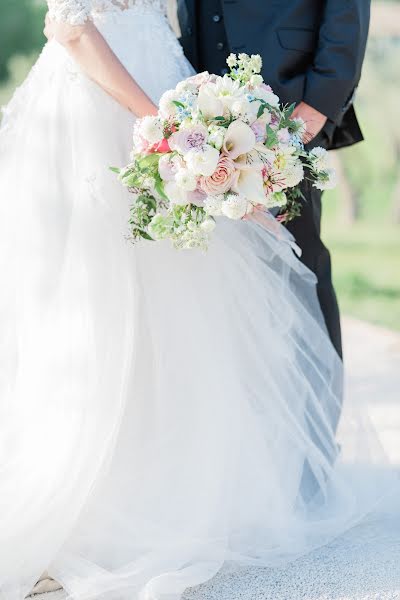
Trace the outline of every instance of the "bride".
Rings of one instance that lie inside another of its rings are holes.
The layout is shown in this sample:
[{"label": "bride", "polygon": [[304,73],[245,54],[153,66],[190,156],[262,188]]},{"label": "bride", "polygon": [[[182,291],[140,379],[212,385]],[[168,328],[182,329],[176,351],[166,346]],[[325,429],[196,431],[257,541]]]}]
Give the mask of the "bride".
[{"label": "bride", "polygon": [[5,600],[22,600],[46,568],[74,599],[179,599],[186,588],[211,578],[225,563],[278,566],[324,544],[355,523],[377,503],[386,480],[377,485],[365,465],[372,460],[377,467],[384,458],[356,416],[356,406],[345,403],[337,442],[334,431],[341,404],[342,366],[328,339],[316,298],[314,278],[287,246],[254,224],[232,222],[220,224],[208,254],[177,252],[166,244],[145,242],[134,247],[125,240],[129,198],[108,167],[127,163],[134,115],[154,114],[161,93],[192,73],[167,22],[163,0],[49,0],[50,28],[53,35],[29,76],[5,110],[0,136],[0,257],[1,269],[0,318],[2,334],[0,344],[0,588]]}]

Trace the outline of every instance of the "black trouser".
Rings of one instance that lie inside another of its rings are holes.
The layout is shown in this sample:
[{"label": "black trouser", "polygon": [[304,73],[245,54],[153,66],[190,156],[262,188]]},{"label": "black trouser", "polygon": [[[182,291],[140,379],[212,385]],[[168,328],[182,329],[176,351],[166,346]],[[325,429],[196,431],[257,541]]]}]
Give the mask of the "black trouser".
[{"label": "black trouser", "polygon": [[317,294],[330,338],[338,354],[342,359],[342,346],[339,310],[337,300],[332,281],[331,262],[329,251],[324,245],[321,239],[321,199],[322,193],[314,187],[308,180],[302,183],[302,190],[306,200],[302,207],[302,213],[299,217],[288,223],[287,227],[302,250],[301,261],[317,276]]}]

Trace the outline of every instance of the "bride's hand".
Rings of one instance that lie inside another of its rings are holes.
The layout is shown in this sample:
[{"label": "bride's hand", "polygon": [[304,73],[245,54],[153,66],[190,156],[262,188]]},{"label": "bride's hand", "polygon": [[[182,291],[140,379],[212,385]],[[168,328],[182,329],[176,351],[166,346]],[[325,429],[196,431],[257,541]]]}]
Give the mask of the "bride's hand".
[{"label": "bride's hand", "polygon": [[156,105],[150,100],[148,101],[150,102],[145,102],[141,108],[140,106],[140,111],[137,109],[134,111],[137,117],[141,118],[147,116],[157,116],[158,112],[158,109]]}]

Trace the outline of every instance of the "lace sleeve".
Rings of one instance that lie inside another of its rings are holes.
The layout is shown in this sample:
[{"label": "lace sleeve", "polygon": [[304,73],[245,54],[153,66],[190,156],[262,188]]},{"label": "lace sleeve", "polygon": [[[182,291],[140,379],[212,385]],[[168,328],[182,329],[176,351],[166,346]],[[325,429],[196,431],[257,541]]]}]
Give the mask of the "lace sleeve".
[{"label": "lace sleeve", "polygon": [[57,22],[67,23],[74,26],[82,25],[88,20],[90,13],[90,0],[48,0],[49,12],[50,17]]}]

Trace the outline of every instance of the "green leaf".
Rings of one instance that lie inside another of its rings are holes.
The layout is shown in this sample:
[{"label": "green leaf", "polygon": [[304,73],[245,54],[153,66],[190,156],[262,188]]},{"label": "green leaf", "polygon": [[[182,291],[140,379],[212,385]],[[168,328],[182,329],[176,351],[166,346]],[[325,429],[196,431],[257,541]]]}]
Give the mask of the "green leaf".
[{"label": "green leaf", "polygon": [[168,198],[166,194],[165,193],[164,187],[164,183],[160,176],[159,176],[157,177],[156,178],[155,185],[155,189],[160,196],[166,200],[168,200]]},{"label": "green leaf", "polygon": [[140,168],[147,168],[152,167],[156,165],[158,165],[161,155],[160,153],[153,153],[151,154],[150,154],[140,158],[137,162]]},{"label": "green leaf", "polygon": [[285,111],[285,115],[289,120],[292,115],[296,107],[296,103],[292,103]]},{"label": "green leaf", "polygon": [[257,115],[257,119],[261,117],[262,116],[264,112],[266,107],[265,108],[265,104],[261,104],[258,110]]},{"label": "green leaf", "polygon": [[174,100],[171,102],[178,107],[183,108],[185,108],[185,105],[182,103],[178,101]]},{"label": "green leaf", "polygon": [[143,238],[150,241],[154,241],[154,240],[147,232],[143,230],[139,230],[139,232],[142,238]]},{"label": "green leaf", "polygon": [[267,148],[271,148],[275,145],[277,144],[278,140],[276,132],[268,125],[266,127],[267,137],[267,141],[266,139],[265,145]]},{"label": "green leaf", "polygon": [[111,167],[110,165],[109,170],[110,170],[115,173],[119,174],[121,173],[121,169],[116,167]]}]

